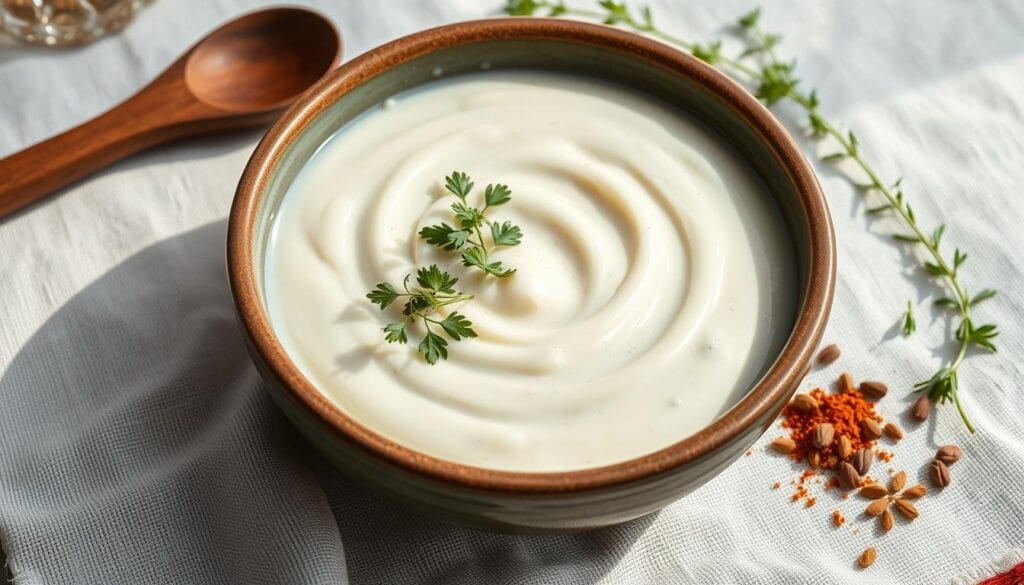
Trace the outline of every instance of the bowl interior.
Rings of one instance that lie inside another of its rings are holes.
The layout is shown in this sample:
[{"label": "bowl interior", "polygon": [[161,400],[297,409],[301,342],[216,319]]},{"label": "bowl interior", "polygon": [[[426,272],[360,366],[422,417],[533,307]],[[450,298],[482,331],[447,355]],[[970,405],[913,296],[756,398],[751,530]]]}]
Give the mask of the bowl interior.
[{"label": "bowl interior", "polygon": [[680,109],[712,130],[754,170],[783,215],[792,251],[796,292],[793,331],[762,371],[763,376],[741,400],[704,430],[656,453],[615,465],[565,473],[518,473],[479,469],[435,459],[388,441],[342,415],[335,414],[322,398],[310,398],[311,390],[291,389],[329,424],[383,458],[439,480],[459,482],[477,488],[541,492],[596,488],[646,477],[700,458],[741,436],[749,437],[752,426],[764,430],[804,373],[823,330],[831,303],[834,278],[834,245],[827,208],[811,170],[788,134],[755,99],[722,75],[661,43],[599,26],[558,20],[556,25],[538,23],[541,19],[504,19],[452,25],[454,40],[439,28],[388,44],[332,72],[286,113],[257,150],[242,180],[231,222],[247,225],[238,239],[229,228],[229,259],[246,265],[231,269],[237,304],[257,352],[270,362],[270,370],[287,384],[311,386],[288,360],[270,329],[265,302],[264,264],[276,215],[289,188],[303,166],[329,137],[356,117],[395,94],[434,80],[483,70],[528,69],[570,73],[624,85]]},{"label": "bowl interior", "polygon": [[568,41],[503,39],[444,48],[382,71],[354,88],[313,117],[281,156],[264,193],[254,227],[255,263],[253,267],[261,298],[265,298],[263,267],[273,221],[288,189],[302,167],[325,141],[354,118],[399,92],[436,80],[483,70],[528,69],[565,72],[618,83],[653,96],[681,109],[713,130],[750,165],[772,194],[790,229],[788,236],[793,246],[798,290],[803,295],[808,281],[809,251],[807,221],[786,171],[779,163],[769,144],[724,100],[666,70],[628,55],[593,46],[574,44]]}]

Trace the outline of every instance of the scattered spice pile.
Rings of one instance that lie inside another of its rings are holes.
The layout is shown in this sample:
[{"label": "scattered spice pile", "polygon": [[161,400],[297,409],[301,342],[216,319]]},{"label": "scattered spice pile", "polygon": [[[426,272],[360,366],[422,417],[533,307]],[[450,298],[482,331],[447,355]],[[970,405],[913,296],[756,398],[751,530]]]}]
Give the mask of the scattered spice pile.
[{"label": "scattered spice pile", "polygon": [[816,388],[808,394],[798,394],[785,410],[782,426],[789,431],[789,436],[776,438],[772,446],[783,453],[787,453],[795,460],[805,460],[813,468],[835,469],[840,461],[850,460],[851,455],[865,449],[870,451],[878,437],[861,431],[862,421],[882,421],[875,411],[874,405],[857,392],[840,394],[827,394],[820,388]]},{"label": "scattered spice pile", "polygon": [[[854,489],[869,502],[864,513],[870,517],[878,517],[883,532],[889,532],[895,525],[894,511],[908,522],[918,518],[919,512],[913,501],[922,498],[928,491],[921,483],[906,488],[907,474],[903,471],[888,470],[889,485],[868,475],[874,459],[889,463],[893,456],[892,452],[879,447],[879,441],[884,438],[896,445],[903,437],[903,430],[893,422],[887,422],[875,411],[875,403],[887,395],[887,385],[874,381],[863,381],[857,386],[849,373],[842,373],[837,382],[837,392],[827,392],[821,388],[815,388],[808,393],[797,394],[783,412],[782,428],[787,431],[787,435],[777,437],[770,443],[773,449],[806,466],[797,478],[789,483],[795,488],[790,500],[805,503],[808,508],[813,507],[817,500],[808,489],[808,483],[823,483],[825,490],[841,488],[845,500]],[[961,458],[961,450],[956,445],[948,445],[939,449],[930,465],[929,476],[935,488],[943,488],[950,483],[949,466]],[[821,366],[833,363],[840,355],[839,347],[833,344],[823,349],[816,360]],[[913,407],[910,415],[919,422],[928,417],[928,402],[918,400]],[[877,553],[875,547],[868,547],[856,561],[864,569],[874,563]],[[836,527],[844,526],[846,519],[839,509],[831,512],[831,522]],[[772,489],[779,489],[781,482],[775,482]],[[876,475],[888,475],[883,471],[876,470]]]}]

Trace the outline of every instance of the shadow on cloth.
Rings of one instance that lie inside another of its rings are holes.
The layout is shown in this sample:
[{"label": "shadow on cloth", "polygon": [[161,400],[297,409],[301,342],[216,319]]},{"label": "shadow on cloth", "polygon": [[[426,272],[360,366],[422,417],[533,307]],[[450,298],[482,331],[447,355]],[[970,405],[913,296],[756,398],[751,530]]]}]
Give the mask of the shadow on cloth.
[{"label": "shadow on cloth", "polygon": [[224,269],[225,222],[219,221],[155,244],[128,258],[71,298],[27,340],[0,378],[0,534],[15,582],[78,583],[344,583],[345,565],[340,539],[324,494],[298,453],[307,448],[260,387],[235,321]]},{"label": "shadow on cloth", "polygon": [[497,534],[456,527],[424,518],[354,485],[322,460],[314,465],[322,478],[344,542],[350,583],[354,585],[385,583],[393,585],[436,584],[595,583],[614,568],[657,517],[653,514],[622,525],[579,533],[544,535],[515,535]]},{"label": "shadow on cloth", "polygon": [[273,406],[246,354],[233,311],[224,268],[225,222],[219,221],[157,243],[132,256],[90,284],[54,313],[22,347],[0,379],[0,534],[14,578],[35,582],[256,583],[343,583],[347,574],[352,583],[496,583],[516,581],[585,582],[597,580],[613,567],[653,519],[589,533],[538,537],[485,534],[425,520],[355,487],[312,451]]}]

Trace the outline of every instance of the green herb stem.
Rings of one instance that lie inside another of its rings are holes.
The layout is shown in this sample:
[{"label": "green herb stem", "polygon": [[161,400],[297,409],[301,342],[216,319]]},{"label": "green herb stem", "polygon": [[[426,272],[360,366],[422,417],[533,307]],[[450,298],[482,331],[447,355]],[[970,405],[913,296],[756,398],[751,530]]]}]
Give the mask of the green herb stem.
[{"label": "green herb stem", "polygon": [[[548,16],[570,16],[588,19],[605,21],[605,24],[621,24],[638,32],[642,32],[669,44],[675,45],[692,53],[701,49],[701,44],[691,42],[657,27],[653,22],[641,22],[629,11],[622,12],[615,18],[615,22],[607,22],[609,14],[596,11],[565,6],[564,2],[539,0],[534,3],[538,9],[553,10],[557,12]],[[757,70],[741,62],[719,53],[717,62],[755,79],[759,74]]]},{"label": "green herb stem", "polygon": [[[945,364],[929,379],[915,385],[915,391],[927,391],[931,401],[953,401],[966,427],[973,433],[975,429],[962,406],[958,392],[958,371],[972,344],[992,351],[996,349],[991,340],[998,335],[995,325],[974,326],[971,317],[971,306],[995,295],[995,290],[986,289],[972,298],[961,284],[959,270],[967,255],[956,248],[951,262],[941,253],[939,243],[946,226],[942,225],[929,236],[918,222],[910,205],[905,201],[898,181],[891,186],[883,182],[874,168],[861,154],[856,138],[852,132],[845,133],[821,114],[816,92],[801,92],[793,73],[796,63],[786,63],[779,58],[775,49],[782,37],[766,33],[759,25],[760,9],[753,10],[739,19],[738,26],[753,41],[738,58],[722,55],[720,42],[701,44],[685,40],[657,27],[649,7],[643,5],[637,14],[620,0],[596,0],[601,11],[568,7],[563,0],[508,0],[505,11],[511,15],[573,16],[600,21],[606,24],[624,26],[677,46],[705,61],[728,71],[755,87],[755,95],[769,106],[786,99],[802,107],[807,114],[812,133],[818,137],[832,137],[841,148],[840,152],[822,157],[825,162],[851,159],[868,179],[868,184],[853,184],[863,191],[877,191],[885,200],[885,205],[867,210],[869,214],[890,210],[913,235],[896,234],[893,238],[908,243],[918,243],[924,246],[930,259],[922,265],[928,273],[941,279],[943,286],[955,296],[938,299],[935,304],[955,309],[960,319],[956,337],[958,348],[955,358]],[[915,328],[910,302],[903,317],[903,331],[908,336]],[[743,60],[758,57],[764,61],[759,67]]]},{"label": "green herb stem", "polygon": [[[944,280],[947,288],[954,294],[955,306],[963,323],[971,325],[971,300],[960,281],[958,265],[951,268],[945,256],[940,252],[938,239],[929,236],[913,214],[912,208],[903,200],[902,192],[895,192],[893,187],[883,181],[874,167],[863,158],[853,133],[845,133],[821,115],[815,97],[801,92],[794,81],[784,95],[804,108],[816,121],[817,130],[834,139],[841,146],[844,157],[852,161],[868,178],[868,191],[876,191],[886,200],[888,209],[896,214],[903,224],[913,235],[912,239],[925,247],[938,269],[933,271],[933,275]],[[933,378],[928,385],[919,382],[918,390],[942,390],[933,395],[933,400],[945,401],[951,399],[969,431],[976,431],[959,398],[957,373],[973,340],[970,334],[957,335],[957,349],[955,358],[939,370],[944,373],[942,380],[948,380],[944,388]],[[755,26],[751,28],[755,37],[764,47],[770,65],[778,66],[781,62],[775,52],[774,45],[760,27]],[[758,79],[764,84],[764,76]]]}]

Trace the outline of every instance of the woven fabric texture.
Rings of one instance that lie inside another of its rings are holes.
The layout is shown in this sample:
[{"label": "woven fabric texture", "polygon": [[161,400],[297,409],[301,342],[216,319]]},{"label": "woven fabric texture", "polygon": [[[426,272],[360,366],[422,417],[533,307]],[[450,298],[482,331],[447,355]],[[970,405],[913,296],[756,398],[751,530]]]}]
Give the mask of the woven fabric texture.
[{"label": "woven fabric texture", "polygon": [[[1002,294],[977,309],[978,319],[1001,324],[998,355],[972,355],[962,369],[963,404],[981,431],[970,437],[949,405],[919,428],[900,418],[912,400],[906,390],[950,353],[946,321],[930,307],[935,291],[910,254],[891,244],[889,221],[866,219],[864,199],[833,169],[817,165],[835,219],[840,265],[835,307],[827,336],[845,351],[837,364],[812,373],[807,385],[829,384],[841,370],[891,385],[881,412],[909,428],[892,464],[920,480],[937,445],[956,442],[965,450],[949,488],[920,502],[921,517],[883,536],[859,514],[862,502],[822,494],[813,509],[789,503],[787,485],[798,470],[765,448],[775,431],[717,478],[663,512],[622,526],[580,534],[541,537],[483,534],[425,520],[352,485],[311,451],[273,406],[246,354],[235,322],[224,270],[225,218],[238,177],[260,134],[252,132],[181,142],[135,156],[0,224],[0,540],[18,585],[141,583],[388,583],[700,583],[787,584],[972,582],[993,575],[1024,542],[1023,252],[1024,246],[1024,4],[1018,1],[888,0],[865,2],[776,0],[765,5],[764,25],[785,35],[782,54],[799,59],[799,77],[817,87],[826,115],[855,127],[866,154],[888,178],[900,175],[923,223],[949,222],[945,238],[971,253],[963,277],[969,287],[995,286]],[[0,157],[102,112],[150,80],[208,29],[261,3],[253,0],[156,1],[122,34],[70,52],[0,46]],[[500,3],[469,0],[322,0],[308,3],[334,18],[344,35],[346,59],[402,35],[439,24],[497,14]],[[662,0],[651,3],[660,25],[689,39],[712,39],[752,5],[747,1],[685,2]],[[919,332],[908,340],[898,336],[896,321],[907,298],[918,307]],[[861,572],[854,561],[869,544],[879,550],[875,566]],[[800,128],[799,113],[782,107],[777,114],[792,129]],[[840,529],[829,522],[835,508],[850,518]]]}]

